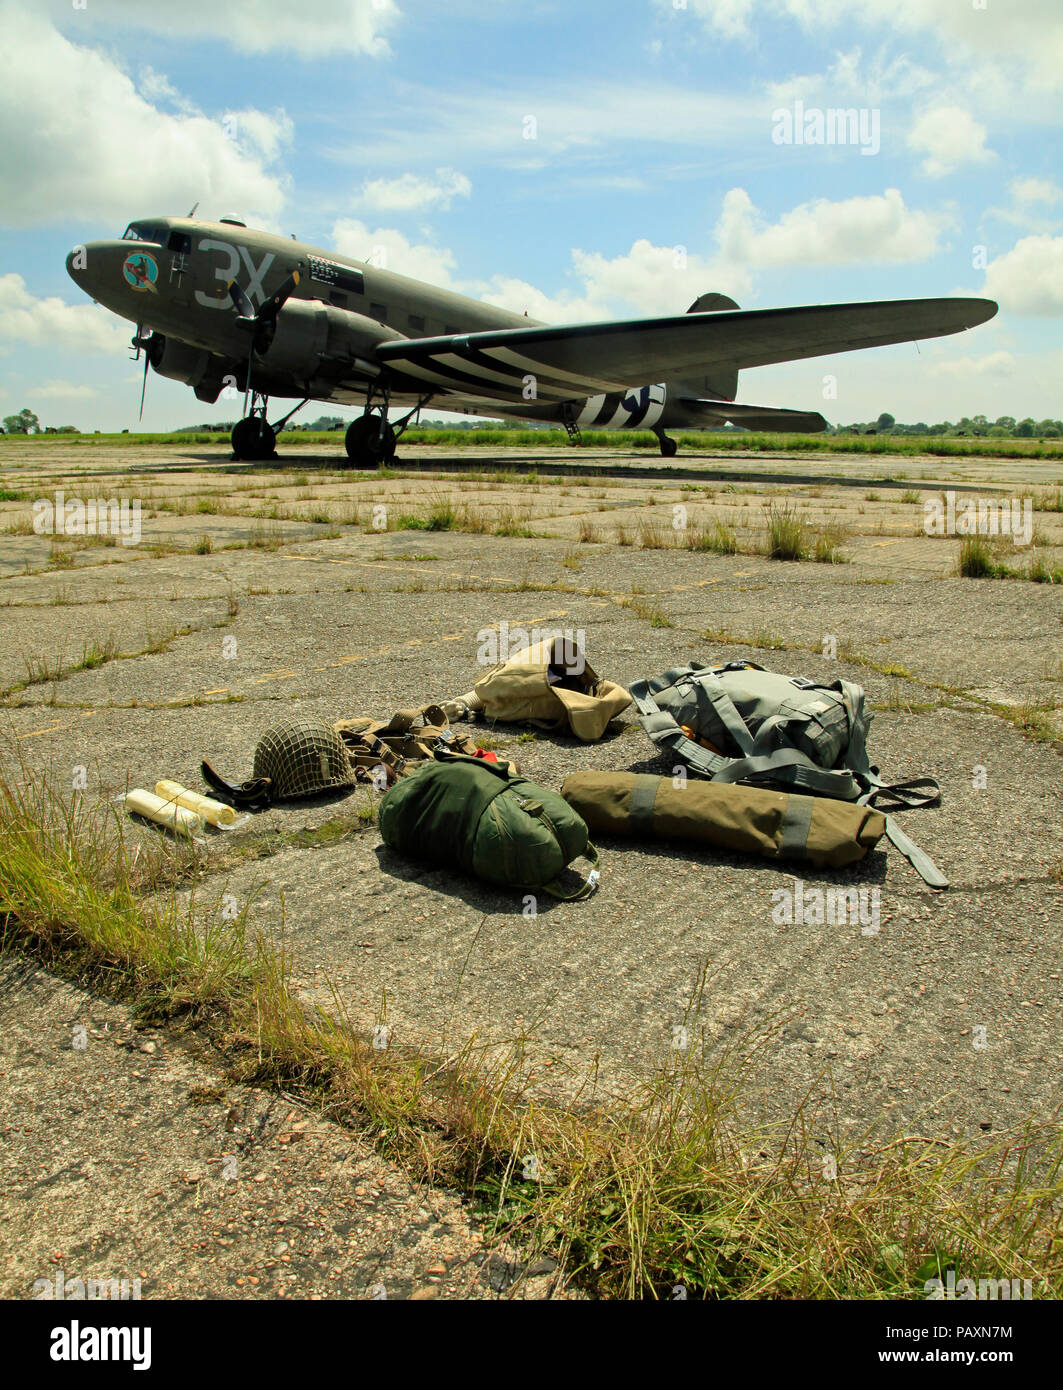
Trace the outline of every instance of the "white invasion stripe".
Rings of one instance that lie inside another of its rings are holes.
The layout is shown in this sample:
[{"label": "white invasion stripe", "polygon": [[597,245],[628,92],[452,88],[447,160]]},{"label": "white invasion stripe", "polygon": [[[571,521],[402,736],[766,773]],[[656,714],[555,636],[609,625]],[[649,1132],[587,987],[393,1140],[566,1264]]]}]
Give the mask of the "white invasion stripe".
[{"label": "white invasion stripe", "polygon": [[485,354],[536,374],[551,377],[578,385],[584,390],[596,388],[607,390],[624,389],[627,383],[606,381],[596,377],[571,373],[531,359],[504,347],[481,349]]},{"label": "white invasion stripe", "polygon": [[589,398],[577,418],[577,423],[582,426],[590,426],[605,402],[605,394],[600,394]]},{"label": "white invasion stripe", "polygon": [[[418,363],[409,362],[405,359],[392,359],[389,365],[396,366],[405,373],[416,378],[441,385],[451,393],[461,395],[474,391],[476,387],[471,383],[463,382],[433,371]],[[520,389],[511,389],[506,396],[501,391],[498,396],[486,397],[475,397],[475,399],[508,399],[512,401],[520,399]]]},{"label": "white invasion stripe", "polygon": [[664,409],[664,402],[652,401],[642,422],[639,428],[652,428],[660,419]]},{"label": "white invasion stripe", "polygon": [[452,378],[434,372],[418,363],[410,362],[404,359],[393,360],[387,364],[394,367],[411,376],[425,380],[442,384],[452,389],[461,387],[464,383],[457,382]]},{"label": "white invasion stripe", "polygon": [[516,394],[520,394],[522,384],[511,375],[492,371],[481,364],[452,353],[445,354],[433,354],[432,359],[444,365],[450,365],[470,375],[478,375],[484,379],[498,382],[507,386]]},{"label": "white invasion stripe", "polygon": [[650,387],[650,403],[640,427],[651,428],[659,421],[663,413],[667,395],[667,389],[666,384],[656,384]]},{"label": "white invasion stripe", "polygon": [[[521,382],[486,371],[474,363],[458,358],[455,365],[470,376],[481,372],[480,380],[486,389],[495,379],[501,388],[491,399],[504,400],[513,403],[526,402]],[[464,382],[431,370],[431,368],[411,359],[398,357],[389,359],[389,365],[414,377],[447,386],[451,392],[459,393],[475,389],[475,382]],[[539,382],[537,386],[537,395],[532,399],[561,401],[570,399],[573,393],[562,387]]]}]

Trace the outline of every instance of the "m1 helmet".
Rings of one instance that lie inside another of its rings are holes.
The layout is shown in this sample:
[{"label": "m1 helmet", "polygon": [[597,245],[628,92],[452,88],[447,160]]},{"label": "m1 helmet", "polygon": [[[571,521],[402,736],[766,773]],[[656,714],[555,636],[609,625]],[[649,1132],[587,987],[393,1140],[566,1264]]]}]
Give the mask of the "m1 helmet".
[{"label": "m1 helmet", "polygon": [[274,725],[264,733],[255,750],[252,778],[269,778],[271,800],[286,800],[354,786],[355,779],[343,740],[330,725],[316,719],[292,718]]}]

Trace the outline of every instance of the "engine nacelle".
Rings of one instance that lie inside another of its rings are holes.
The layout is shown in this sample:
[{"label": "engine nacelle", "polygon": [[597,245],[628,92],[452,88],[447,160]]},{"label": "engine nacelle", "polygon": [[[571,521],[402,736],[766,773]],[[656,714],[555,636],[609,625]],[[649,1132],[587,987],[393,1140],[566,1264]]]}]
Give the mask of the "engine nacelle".
[{"label": "engine nacelle", "polygon": [[148,342],[147,351],[150,363],[155,372],[168,378],[195,387],[204,381],[207,376],[217,371],[219,361],[211,353],[176,339],[169,338],[154,332]]},{"label": "engine nacelle", "polygon": [[396,333],[373,319],[314,300],[289,299],[281,308],[268,347],[258,354],[258,360],[271,371],[290,374],[300,381],[309,381],[318,374],[325,362],[352,363],[357,359],[371,359],[373,349],[378,343],[395,339]]}]

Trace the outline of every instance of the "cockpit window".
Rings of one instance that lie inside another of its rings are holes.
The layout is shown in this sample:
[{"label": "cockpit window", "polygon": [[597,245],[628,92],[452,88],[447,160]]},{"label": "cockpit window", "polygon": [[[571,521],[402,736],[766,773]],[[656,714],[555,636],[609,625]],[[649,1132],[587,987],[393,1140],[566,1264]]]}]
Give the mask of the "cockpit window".
[{"label": "cockpit window", "polygon": [[144,241],[162,245],[166,239],[166,228],[160,224],[156,224],[145,222],[133,222],[126,228],[122,239],[136,241]]}]

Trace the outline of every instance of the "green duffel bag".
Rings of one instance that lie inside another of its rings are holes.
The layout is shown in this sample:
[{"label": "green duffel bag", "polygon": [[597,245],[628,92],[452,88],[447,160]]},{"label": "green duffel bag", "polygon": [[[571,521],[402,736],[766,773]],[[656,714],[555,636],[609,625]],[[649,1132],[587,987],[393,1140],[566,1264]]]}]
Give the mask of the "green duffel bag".
[{"label": "green duffel bag", "polygon": [[[381,799],[378,822],[385,844],[404,855],[463,870],[497,886],[544,891],[560,899],[581,899],[593,892],[599,878],[597,851],[590,842],[586,823],[559,794],[507,770],[506,766],[438,749],[435,759],[394,784]],[[594,866],[585,883],[568,891],[557,882],[563,869],[582,855]]]},{"label": "green duffel bag", "polygon": [[886,832],[886,816],[866,805],[806,795],[684,778],[678,785],[669,777],[630,773],[582,772],[567,777],[561,794],[593,830],[628,836],[689,839],[763,856],[807,859],[816,867],[842,867],[862,859]]}]

